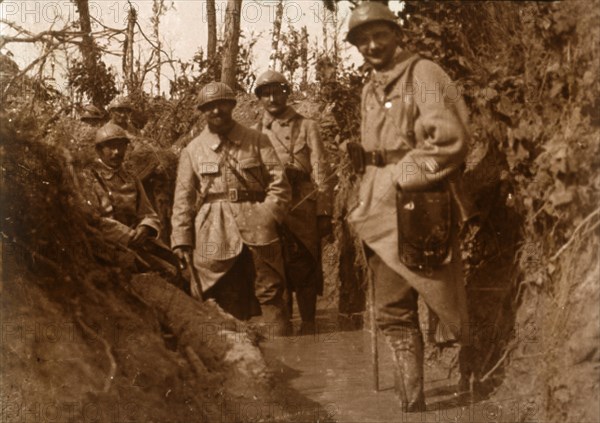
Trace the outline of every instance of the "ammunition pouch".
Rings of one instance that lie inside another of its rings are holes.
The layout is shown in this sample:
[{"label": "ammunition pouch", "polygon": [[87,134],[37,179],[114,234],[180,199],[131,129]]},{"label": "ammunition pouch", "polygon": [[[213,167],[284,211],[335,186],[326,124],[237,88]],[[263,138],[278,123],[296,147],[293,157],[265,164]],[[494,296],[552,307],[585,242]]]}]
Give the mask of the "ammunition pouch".
[{"label": "ammunition pouch", "polygon": [[441,183],[426,191],[403,191],[398,189],[396,193],[399,253],[399,258],[407,267],[421,270],[436,267],[444,264],[450,259],[451,253],[452,199],[446,183]]}]

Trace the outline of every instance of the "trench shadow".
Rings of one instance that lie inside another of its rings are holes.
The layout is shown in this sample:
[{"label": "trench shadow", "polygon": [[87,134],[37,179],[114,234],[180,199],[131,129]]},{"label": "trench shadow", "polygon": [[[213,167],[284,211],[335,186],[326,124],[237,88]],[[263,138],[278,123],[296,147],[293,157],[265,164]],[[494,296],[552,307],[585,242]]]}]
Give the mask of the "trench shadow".
[{"label": "trench shadow", "polygon": [[271,399],[273,415],[271,421],[284,422],[325,423],[336,423],[339,421],[336,417],[336,408],[334,404],[321,404],[309,398],[296,389],[291,386],[293,380],[298,378],[302,375],[302,371],[292,368],[282,361],[276,354],[277,346],[272,346],[268,348],[272,351],[265,351],[265,349],[261,344],[261,349],[271,376],[273,389]]},{"label": "trench shadow", "polygon": [[330,305],[326,308],[317,309],[315,320],[315,325],[314,329],[305,330],[301,328],[301,319],[295,315],[292,321],[295,330],[292,335],[301,337],[314,336],[319,336],[325,338],[332,336],[336,333],[362,331],[363,329],[363,318],[362,313],[350,316],[341,313]]}]

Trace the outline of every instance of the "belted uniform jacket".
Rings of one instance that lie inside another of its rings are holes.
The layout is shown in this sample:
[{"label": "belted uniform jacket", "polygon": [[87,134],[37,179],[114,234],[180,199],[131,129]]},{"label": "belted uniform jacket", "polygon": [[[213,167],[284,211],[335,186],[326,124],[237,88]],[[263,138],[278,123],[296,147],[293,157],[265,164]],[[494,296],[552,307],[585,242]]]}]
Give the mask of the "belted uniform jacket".
[{"label": "belted uniform jacket", "polygon": [[[452,259],[450,263],[428,271],[411,270],[400,261],[396,208],[396,189],[407,190],[423,190],[443,180],[463,165],[468,149],[467,111],[457,86],[453,85],[449,77],[437,64],[425,59],[419,60],[414,67],[412,81],[407,80],[408,65],[416,58],[412,54],[398,49],[391,67],[382,71],[374,71],[363,89],[362,102],[361,143],[366,151],[407,149],[407,153],[398,161],[382,167],[367,166],[359,187],[359,204],[350,214],[349,220],[361,239],[393,269],[419,292],[429,306],[440,318],[448,338],[466,339],[468,327],[463,276],[457,236],[454,236]],[[416,145],[409,145],[407,110],[412,107]]]},{"label": "belted uniform jacket", "polygon": [[141,182],[122,167],[115,169],[105,164],[99,158],[84,170],[83,175],[82,194],[87,204],[100,214],[100,229],[108,240],[127,246],[134,234],[134,229],[141,225],[149,226],[157,236],[161,227],[159,218],[148,198]]},{"label": "belted uniform jacket", "polygon": [[[282,222],[289,205],[291,193],[283,168],[267,136],[257,131],[243,126],[236,122],[232,129],[225,135],[218,135],[206,128],[182,150],[179,161],[172,217],[172,247],[185,246],[193,247],[194,266],[200,277],[203,290],[209,289],[229,270],[242,250],[244,244],[261,246],[278,244],[277,224]],[[265,201],[205,201],[208,194],[227,193],[235,197],[237,191],[265,192]]]},{"label": "belted uniform jacket", "polygon": [[301,115],[293,107],[288,106],[285,112],[279,117],[272,116],[269,112],[265,111],[260,126],[261,131],[269,136],[275,150],[284,167],[293,169],[306,177],[296,180],[290,180],[292,191],[291,209],[284,221],[286,225],[299,239],[307,248],[315,259],[319,261],[320,240],[317,228],[317,216],[331,215],[332,207],[333,185],[327,178],[330,174],[330,167],[316,122]]}]

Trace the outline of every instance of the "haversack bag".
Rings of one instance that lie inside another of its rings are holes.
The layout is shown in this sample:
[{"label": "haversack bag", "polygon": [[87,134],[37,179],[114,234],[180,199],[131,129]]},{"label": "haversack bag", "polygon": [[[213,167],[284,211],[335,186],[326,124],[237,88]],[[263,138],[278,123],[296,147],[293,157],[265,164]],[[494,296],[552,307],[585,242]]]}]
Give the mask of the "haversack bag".
[{"label": "haversack bag", "polygon": [[408,268],[425,269],[440,266],[450,259],[451,253],[451,227],[452,201],[449,190],[442,183],[437,187],[424,191],[405,191],[398,189],[396,193],[399,249],[399,258]]}]

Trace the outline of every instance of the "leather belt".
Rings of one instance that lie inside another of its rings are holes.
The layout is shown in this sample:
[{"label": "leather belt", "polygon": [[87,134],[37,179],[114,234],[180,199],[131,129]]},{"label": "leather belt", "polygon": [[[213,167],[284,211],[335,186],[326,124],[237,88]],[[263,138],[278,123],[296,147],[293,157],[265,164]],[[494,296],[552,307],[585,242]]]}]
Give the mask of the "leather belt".
[{"label": "leather belt", "polygon": [[208,193],[204,199],[204,202],[228,201],[231,202],[260,202],[264,201],[265,197],[265,193],[262,191],[248,191],[240,190],[233,188],[226,192]]},{"label": "leather belt", "polygon": [[405,149],[399,149],[395,150],[382,150],[364,151],[364,160],[366,165],[370,165],[378,167],[383,167],[390,164],[394,164],[401,160],[405,156],[409,150]]},{"label": "leather belt", "polygon": [[356,142],[349,142],[346,146],[347,152],[354,171],[359,174],[364,174],[367,165],[379,167],[383,167],[390,164],[394,164],[401,160],[411,149],[379,150],[365,151],[361,144]]}]

